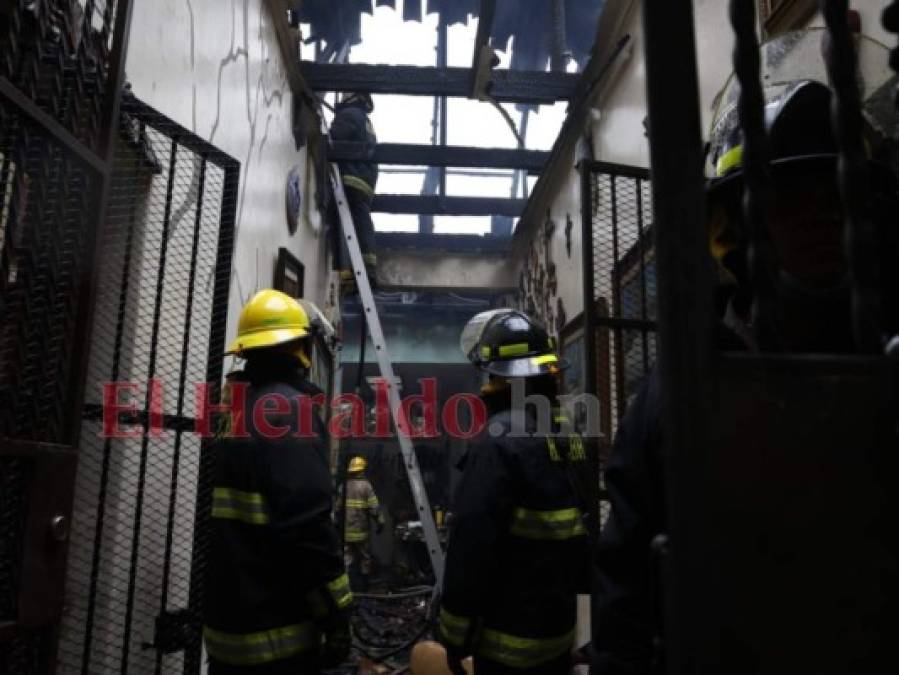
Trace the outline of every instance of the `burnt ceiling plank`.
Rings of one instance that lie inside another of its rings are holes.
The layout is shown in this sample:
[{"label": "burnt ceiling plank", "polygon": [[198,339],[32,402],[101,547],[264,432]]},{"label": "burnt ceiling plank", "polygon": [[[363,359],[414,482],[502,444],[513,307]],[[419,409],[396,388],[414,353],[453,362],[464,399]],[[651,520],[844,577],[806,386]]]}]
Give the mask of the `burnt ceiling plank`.
[{"label": "burnt ceiling plank", "polygon": [[472,216],[493,216],[491,215],[519,217],[524,209],[527,200],[519,199],[480,197],[443,197],[433,196],[380,194],[375,196],[372,206],[372,212],[403,214],[422,214]]},{"label": "burnt ceiling plank", "polygon": [[493,53],[489,48],[489,44],[492,33],[496,6],[496,0],[481,0],[480,12],[479,17],[472,61],[471,78],[471,84],[472,96],[478,96],[479,74],[492,67],[493,63],[485,63],[485,59],[490,59]]},{"label": "burnt ceiling plank", "polygon": [[550,153],[542,151],[524,150],[501,148],[485,148],[458,146],[394,144],[382,144],[374,145],[352,142],[333,142],[329,147],[328,157],[332,161],[370,161],[380,164],[439,167],[481,168],[502,169],[522,169],[537,174],[546,166]]},{"label": "burnt ceiling plank", "polygon": [[[380,94],[467,97],[471,94],[471,68],[439,68],[431,67],[320,63],[301,61],[301,72],[306,82],[313,90],[321,92],[340,91],[353,91]],[[560,100],[568,100],[574,95],[579,79],[578,74],[503,70],[492,70],[492,85],[489,95],[498,101],[543,104],[550,104]]]},{"label": "burnt ceiling plank", "polygon": [[425,251],[436,252],[474,254],[498,254],[507,255],[510,248],[511,236],[460,234],[389,232],[375,232],[376,248],[380,251],[386,250],[412,253]]},{"label": "burnt ceiling plank", "polygon": [[493,27],[496,5],[496,0],[481,0],[481,4],[479,16],[472,63],[472,69],[476,69],[478,65],[479,57],[482,47],[486,46],[491,38]]}]

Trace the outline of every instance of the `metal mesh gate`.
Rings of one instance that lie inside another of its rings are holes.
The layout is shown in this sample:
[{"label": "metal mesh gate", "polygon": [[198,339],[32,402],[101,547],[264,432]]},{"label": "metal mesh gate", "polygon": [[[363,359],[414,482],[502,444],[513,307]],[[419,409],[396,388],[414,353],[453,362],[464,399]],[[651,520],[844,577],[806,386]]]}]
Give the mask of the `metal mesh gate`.
[{"label": "metal mesh gate", "polygon": [[53,667],[56,624],[60,613],[70,506],[76,461],[84,367],[95,274],[95,251],[108,175],[108,151],[117,110],[130,12],[129,0],[9,0],[0,5],[0,317],[0,515],[0,672],[28,674],[49,672]]},{"label": "metal mesh gate", "polygon": [[[58,673],[178,673],[195,671],[199,660],[199,596],[191,574],[202,574],[203,555],[194,538],[203,534],[196,514],[207,512],[210,458],[194,429],[197,406],[194,385],[205,382],[217,385],[221,378],[239,164],[132,97],[123,101],[123,133],[117,147],[106,227],[82,430],[66,588],[67,609],[63,620]],[[137,410],[118,414],[122,429],[138,428],[134,438],[111,438],[104,434],[102,408],[105,382],[125,383],[119,400],[135,399]],[[159,437],[148,434],[151,379],[159,382],[163,430]]]},{"label": "metal mesh gate", "polygon": [[586,390],[597,395],[600,403],[600,427],[602,434],[601,459],[606,458],[619,421],[654,363],[656,355],[657,307],[656,274],[651,211],[651,188],[648,171],[639,168],[598,162],[586,162],[581,165],[582,179],[583,241],[592,243],[584,248],[585,311],[587,362]]}]

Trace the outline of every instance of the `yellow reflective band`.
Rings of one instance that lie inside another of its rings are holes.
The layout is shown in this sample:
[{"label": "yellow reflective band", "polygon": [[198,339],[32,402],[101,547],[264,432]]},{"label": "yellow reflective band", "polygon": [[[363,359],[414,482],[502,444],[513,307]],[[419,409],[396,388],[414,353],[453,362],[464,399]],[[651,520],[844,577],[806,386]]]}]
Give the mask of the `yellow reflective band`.
[{"label": "yellow reflective band", "polygon": [[742,166],[743,146],[738,145],[725,152],[717,161],[715,169],[717,177],[722,177],[731,170]]},{"label": "yellow reflective band", "polygon": [[249,634],[233,634],[221,632],[204,626],[203,633],[209,655],[221,662],[237,666],[250,666],[274,662],[292,657],[316,647],[316,633],[312,623],[303,623],[276,628]]},{"label": "yellow reflective band", "polygon": [[216,487],[213,492],[212,517],[216,518],[238,520],[248,524],[260,525],[269,524],[269,516],[263,494],[242,491],[230,488]]},{"label": "yellow reflective band", "polygon": [[347,573],[327,583],[326,586],[338,608],[343,609],[349,606],[352,602],[353,598]]},{"label": "yellow reflective band", "polygon": [[557,449],[554,438],[547,436],[546,441],[549,452],[550,458],[552,461],[557,462],[561,461],[561,457]]},{"label": "yellow reflective band", "polygon": [[500,358],[519,356],[527,354],[530,350],[529,344],[525,343],[516,343],[518,344],[505,345],[498,347],[498,354]]},{"label": "yellow reflective band", "polygon": [[554,363],[558,361],[558,357],[554,354],[546,354],[541,356],[533,357],[530,361],[535,365],[543,365],[547,363]]},{"label": "yellow reflective band", "polygon": [[363,262],[367,265],[372,266],[377,264],[377,254],[373,253],[364,253],[362,257],[363,257]]},{"label": "yellow reflective band", "polygon": [[365,541],[369,538],[369,534],[367,531],[363,531],[354,529],[347,529],[345,532],[345,536],[344,538],[346,542],[356,543]]},{"label": "yellow reflective band", "polygon": [[342,175],[342,181],[344,185],[361,191],[370,196],[374,196],[374,189],[364,180],[356,176],[350,175]]},{"label": "yellow reflective band", "polygon": [[477,653],[485,658],[512,668],[526,668],[543,664],[567,653],[571,648],[574,642],[574,629],[560,636],[548,638],[528,638],[516,636],[490,629],[485,629],[480,639]]},{"label": "yellow reflective band", "polygon": [[576,507],[556,510],[532,510],[519,507],[515,509],[510,530],[511,534],[527,539],[540,540],[553,540],[560,541],[582,536],[586,534],[580,510]]},{"label": "yellow reflective band", "polygon": [[481,349],[481,354],[482,358],[489,359],[491,355],[491,348],[488,346],[482,346]]},{"label": "yellow reflective band", "polygon": [[458,646],[463,646],[465,642],[472,621],[466,617],[460,617],[450,613],[442,608],[439,615],[439,630],[443,638],[451,644]]},{"label": "yellow reflective band", "polygon": [[573,461],[581,461],[586,460],[586,455],[582,439],[578,434],[569,435],[569,458]]},{"label": "yellow reflective band", "polygon": [[366,501],[362,499],[347,499],[346,504],[347,508],[360,509],[364,509],[366,506]]},{"label": "yellow reflective band", "polygon": [[366,506],[371,509],[372,508],[378,508],[379,506],[379,502],[377,497],[375,496],[371,496],[366,502]]}]

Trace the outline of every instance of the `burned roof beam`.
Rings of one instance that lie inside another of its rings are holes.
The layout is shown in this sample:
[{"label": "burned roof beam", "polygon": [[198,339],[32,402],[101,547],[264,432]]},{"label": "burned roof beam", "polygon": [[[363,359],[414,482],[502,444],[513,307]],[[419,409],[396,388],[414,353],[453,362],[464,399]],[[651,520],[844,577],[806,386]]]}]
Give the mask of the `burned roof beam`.
[{"label": "burned roof beam", "polygon": [[[354,91],[375,94],[392,94],[430,96],[468,97],[472,94],[471,68],[437,68],[431,67],[320,63],[301,61],[301,72],[306,82],[313,90],[321,92],[342,91]],[[574,95],[579,79],[578,74],[504,70],[492,71],[492,86],[488,94],[497,101],[542,104],[551,104],[561,100],[569,100]]]},{"label": "burned roof beam", "polygon": [[472,70],[477,70],[481,49],[488,44],[492,34],[495,12],[496,0],[481,0],[480,10],[476,35],[472,65]]},{"label": "burned roof beam", "polygon": [[380,164],[387,164],[411,166],[507,169],[521,169],[538,174],[545,166],[549,158],[549,152],[500,148],[488,148],[453,146],[399,144],[380,144],[373,146],[365,143],[347,142],[333,142],[329,147],[328,157],[332,161],[370,161]]},{"label": "burned roof beam", "polygon": [[495,53],[489,44],[493,28],[496,0],[481,0],[480,11],[472,61],[471,80],[471,97],[480,98],[481,90],[487,88],[487,79],[494,65]]},{"label": "burned roof beam", "polygon": [[526,200],[520,199],[481,197],[448,197],[409,195],[388,195],[380,194],[375,196],[372,206],[372,212],[403,214],[422,214],[468,216],[490,216],[494,215],[516,217],[520,216],[526,206]]}]

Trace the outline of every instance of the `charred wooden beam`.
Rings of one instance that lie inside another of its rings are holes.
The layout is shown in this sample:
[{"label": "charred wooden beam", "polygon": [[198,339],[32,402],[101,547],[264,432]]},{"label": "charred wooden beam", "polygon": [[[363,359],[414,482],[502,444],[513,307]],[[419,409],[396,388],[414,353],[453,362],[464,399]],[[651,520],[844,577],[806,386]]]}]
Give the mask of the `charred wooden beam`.
[{"label": "charred wooden beam", "polygon": [[419,214],[477,216],[489,216],[496,215],[516,217],[520,216],[526,204],[526,200],[518,199],[484,197],[447,197],[411,195],[376,195],[372,205],[372,211],[377,212],[401,214]]},{"label": "charred wooden beam", "polygon": [[[398,94],[407,95],[469,97],[471,93],[471,68],[437,68],[431,67],[320,63],[301,61],[301,73],[309,87],[316,91],[354,91],[375,94]],[[493,83],[489,93],[491,97],[499,101],[541,104],[551,104],[557,101],[570,99],[574,94],[579,78],[578,74],[527,71],[497,70],[492,73]]]},{"label": "charred wooden beam", "polygon": [[495,169],[523,169],[533,173],[539,173],[545,166],[549,157],[549,152],[499,148],[486,148],[455,146],[394,144],[382,144],[374,145],[352,142],[333,142],[329,147],[329,159],[333,161],[371,161],[375,163],[414,166],[490,168]]}]

